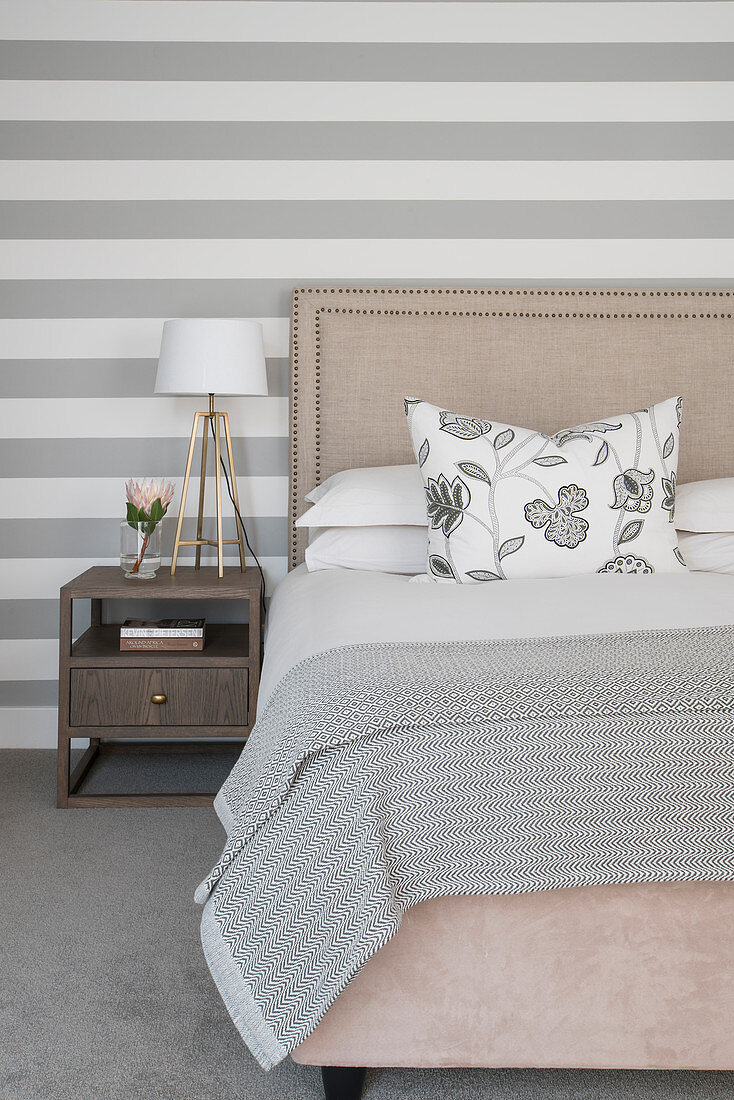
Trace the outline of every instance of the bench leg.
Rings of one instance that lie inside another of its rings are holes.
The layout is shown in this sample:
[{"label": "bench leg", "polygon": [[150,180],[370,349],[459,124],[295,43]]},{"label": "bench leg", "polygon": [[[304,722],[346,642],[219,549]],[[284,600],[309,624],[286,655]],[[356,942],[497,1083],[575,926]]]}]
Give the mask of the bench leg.
[{"label": "bench leg", "polygon": [[364,1068],[326,1066],[321,1069],[325,1096],[325,1100],[360,1100],[366,1072]]}]

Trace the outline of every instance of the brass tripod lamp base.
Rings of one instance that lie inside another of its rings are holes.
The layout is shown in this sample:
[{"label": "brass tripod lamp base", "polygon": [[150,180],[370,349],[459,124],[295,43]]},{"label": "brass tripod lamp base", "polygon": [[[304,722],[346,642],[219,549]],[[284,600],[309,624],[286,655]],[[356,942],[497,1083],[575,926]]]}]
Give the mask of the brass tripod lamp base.
[{"label": "brass tripod lamp base", "polygon": [[[237,485],[228,415],[224,412],[214,411],[214,393],[209,393],[209,412],[195,412],[181,497],[170,575],[175,575],[179,548],[183,546],[196,546],[195,569],[201,569],[201,546],[217,546],[218,577],[223,577],[223,547],[236,544],[238,547],[241,571],[246,569],[245,550],[242,532],[236,514],[235,521],[238,538],[232,539],[222,539],[222,429],[226,444],[231,490],[236,509],[239,510]],[[181,540],[181,534],[196,441],[200,424],[203,428],[196,538],[191,540]],[[213,429],[214,438],[216,491],[216,539],[206,539],[202,537],[204,516],[204,504],[210,424]]]}]

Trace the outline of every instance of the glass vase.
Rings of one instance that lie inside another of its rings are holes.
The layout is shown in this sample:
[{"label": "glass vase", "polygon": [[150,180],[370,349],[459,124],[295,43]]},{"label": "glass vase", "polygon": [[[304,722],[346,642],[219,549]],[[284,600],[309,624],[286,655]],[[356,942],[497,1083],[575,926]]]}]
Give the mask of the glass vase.
[{"label": "glass vase", "polygon": [[122,521],[120,525],[120,562],[125,578],[132,579],[153,579],[161,563],[161,536],[162,520],[154,524],[149,521],[134,523]]}]

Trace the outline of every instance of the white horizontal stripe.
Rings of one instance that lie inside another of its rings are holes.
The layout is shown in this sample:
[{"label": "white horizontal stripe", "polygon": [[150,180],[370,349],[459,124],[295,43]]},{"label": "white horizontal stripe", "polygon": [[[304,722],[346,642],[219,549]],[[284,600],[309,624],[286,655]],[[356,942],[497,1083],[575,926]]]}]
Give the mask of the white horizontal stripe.
[{"label": "white horizontal stripe", "polygon": [[545,161],[539,163],[520,161],[0,161],[0,200],[20,201],[251,200],[353,200],[413,201],[422,200],[512,200],[535,201],[560,200],[730,200],[734,198],[734,161]]},{"label": "white horizontal stripe", "polygon": [[295,282],[408,279],[415,280],[518,279],[680,279],[731,278],[734,274],[734,246],[727,239],[451,239],[203,240],[112,240],[13,240],[0,242],[0,278],[7,279],[257,279],[290,279]]},{"label": "white horizontal stripe", "polygon": [[4,5],[1,36],[9,39],[161,41],[465,42],[702,41],[727,41],[734,38],[734,5],[728,2],[538,3],[418,3],[316,2],[276,3],[197,0],[104,0],[28,0]]},{"label": "white horizontal stripe", "polygon": [[347,121],[707,121],[728,120],[734,117],[734,82],[365,82],[169,81],[27,81],[7,80],[0,82],[0,120],[92,120]]},{"label": "white horizontal stripe", "polygon": [[0,669],[3,680],[55,680],[58,676],[58,658],[59,642],[55,639],[0,639]]},{"label": "white horizontal stripe", "polygon": [[[0,518],[23,520],[37,518],[84,518],[97,517],[123,520],[125,513],[125,484],[122,478],[0,478]],[[244,516],[286,516],[288,512],[288,477],[252,477],[242,476],[237,479],[240,512]],[[213,516],[216,510],[214,469],[209,461],[212,472],[207,480],[204,515]],[[195,514],[198,506],[199,478],[191,478],[187,500],[187,515]],[[177,517],[183,477],[174,478],[176,493],[168,514],[168,522]],[[234,514],[222,479],[222,491],[224,516]],[[131,448],[130,459],[131,477],[145,476],[135,464],[135,451]],[[181,463],[182,468],[186,457],[182,452]],[[213,460],[213,447],[209,457]]]},{"label": "white horizontal stripe", "polygon": [[[26,438],[132,438],[179,437],[190,433],[194,412],[203,408],[202,398],[177,397],[173,398],[152,396],[148,398],[56,398],[6,399],[3,403],[3,415],[0,419],[0,438],[16,438],[19,433]],[[274,397],[222,398],[219,405],[229,413],[232,435],[237,436],[284,436],[288,434],[288,399]]]},{"label": "white horizontal stripe", "polygon": [[[20,559],[2,559],[0,571],[0,599],[57,599],[60,587],[90,567],[100,565],[119,566],[119,558],[100,559],[68,558],[24,558]],[[268,594],[287,573],[288,560],[285,556],[266,556],[259,559],[266,576]],[[239,559],[230,555],[228,546],[224,560],[225,566],[239,567]],[[208,548],[204,548],[204,558],[214,560],[214,554]],[[0,679],[13,679],[9,674],[0,666]],[[163,558],[163,568],[170,566],[170,558]],[[248,556],[247,563],[253,565],[255,561]]]},{"label": "white horizontal stripe", "polygon": [[[0,707],[0,749],[55,749],[57,744],[57,708],[47,707],[20,708],[14,707]],[[88,739],[72,739],[72,747],[87,746]]]},{"label": "white horizontal stripe", "polygon": [[[119,565],[119,558],[103,559],[96,557],[91,559],[79,558],[16,558],[2,559],[0,571],[0,599],[57,599],[60,587],[90,567],[100,565]],[[4,671],[0,670],[3,679],[11,679]]]},{"label": "white horizontal stripe", "polygon": [[[0,353],[5,359],[157,358],[160,350],[161,332],[164,318],[0,318]],[[289,355],[289,318],[253,318],[263,323],[266,356],[283,358]]]}]

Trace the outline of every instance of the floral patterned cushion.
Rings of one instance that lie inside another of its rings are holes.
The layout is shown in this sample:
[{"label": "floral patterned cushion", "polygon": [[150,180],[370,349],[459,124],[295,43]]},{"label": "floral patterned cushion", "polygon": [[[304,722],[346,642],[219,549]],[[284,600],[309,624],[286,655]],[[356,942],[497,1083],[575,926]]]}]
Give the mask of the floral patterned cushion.
[{"label": "floral patterned cushion", "polygon": [[423,475],[429,528],[428,572],[434,580],[461,584],[507,579],[568,576],[589,573],[633,573],[678,572],[685,569],[673,522],[682,398],[672,398],[643,410],[560,431],[552,436],[475,417],[458,415],[414,398],[405,399],[405,410],[418,463]]}]

